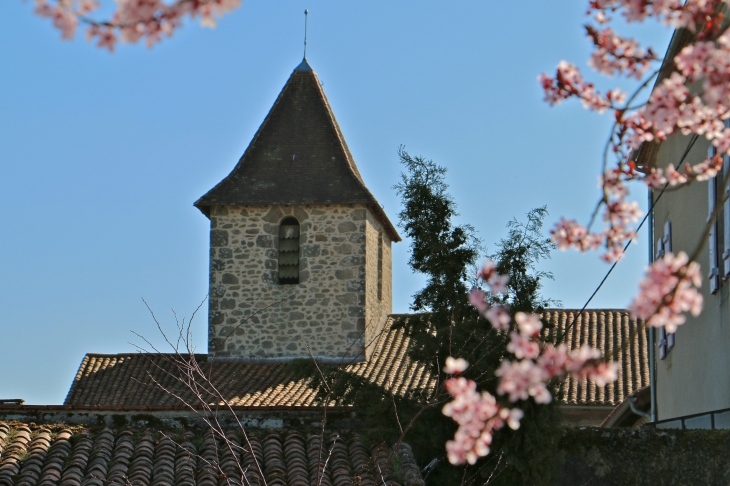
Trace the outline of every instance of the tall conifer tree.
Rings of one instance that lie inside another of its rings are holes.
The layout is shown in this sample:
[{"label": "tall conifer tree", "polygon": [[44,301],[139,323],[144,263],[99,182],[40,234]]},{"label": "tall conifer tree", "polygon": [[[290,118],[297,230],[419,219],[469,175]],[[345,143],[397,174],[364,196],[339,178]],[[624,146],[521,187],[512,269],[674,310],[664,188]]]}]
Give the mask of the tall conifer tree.
[{"label": "tall conifer tree", "polygon": [[[474,277],[482,246],[471,225],[456,225],[456,205],[445,182],[446,168],[421,157],[412,157],[401,147],[399,156],[405,170],[395,188],[402,201],[400,225],[410,242],[409,267],[426,277],[425,287],[414,294],[411,308],[414,313],[397,319],[393,326],[402,329],[410,339],[409,356],[423,365],[442,384],[446,376],[442,370],[446,356],[463,357],[470,362],[469,377],[476,380],[481,388],[496,396],[495,371],[506,354],[507,334],[494,330],[468,302],[468,291],[477,284]],[[453,437],[457,425],[440,411],[450,398],[443,388],[411,390],[404,396],[392,394],[357,375],[343,376],[342,370],[329,369],[321,375],[319,371],[309,370],[321,393],[342,404],[354,405],[359,409],[364,435],[373,442],[382,441],[392,444],[402,436],[412,446],[417,457],[426,469],[427,484],[440,485],[478,484],[529,485],[549,485],[558,461],[559,414],[554,404],[537,406],[533,402],[522,405],[526,415],[519,430],[500,430],[493,445],[493,453],[469,467],[454,467],[445,460],[445,442]],[[554,244],[541,234],[542,221],[547,212],[545,207],[530,211],[526,224],[513,220],[508,225],[508,236],[496,245],[497,250],[492,256],[499,272],[510,276],[507,293],[502,296],[489,296],[496,302],[509,304],[511,312],[538,312],[553,302],[540,296],[541,279],[553,277],[548,273],[536,271],[535,266],[540,259],[547,258]]]}]

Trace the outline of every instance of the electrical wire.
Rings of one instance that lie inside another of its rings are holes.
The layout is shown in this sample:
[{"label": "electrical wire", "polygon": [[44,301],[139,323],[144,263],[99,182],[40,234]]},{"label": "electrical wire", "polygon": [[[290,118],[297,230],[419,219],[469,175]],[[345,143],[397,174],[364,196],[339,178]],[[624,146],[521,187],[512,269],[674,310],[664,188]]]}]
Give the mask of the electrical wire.
[{"label": "electrical wire", "polygon": [[[588,299],[577,316],[581,316],[589,304],[601,288],[620,260],[616,260],[612,265],[597,287]],[[645,216],[637,227],[636,231],[637,235],[643,225],[646,221],[656,205],[661,198],[668,186],[668,183],[666,183],[656,198],[652,203]],[[695,134],[688,144],[677,166],[678,168],[682,166],[686,157],[699,136]],[[577,317],[569,324],[568,324],[557,342],[560,342],[566,335],[569,330],[577,321],[579,317]],[[633,240],[630,239],[623,248],[624,254],[631,244]]]}]

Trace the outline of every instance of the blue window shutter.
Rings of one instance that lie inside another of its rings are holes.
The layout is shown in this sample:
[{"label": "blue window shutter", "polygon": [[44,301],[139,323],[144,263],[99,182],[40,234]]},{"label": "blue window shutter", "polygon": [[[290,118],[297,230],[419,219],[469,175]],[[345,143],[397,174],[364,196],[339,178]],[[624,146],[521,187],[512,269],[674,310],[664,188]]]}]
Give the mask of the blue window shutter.
[{"label": "blue window shutter", "polygon": [[656,241],[656,248],[655,257],[654,255],[655,260],[658,260],[664,257],[665,254],[664,239],[662,236],[660,239]]},{"label": "blue window shutter", "polygon": [[664,227],[664,233],[662,238],[663,246],[664,253],[669,253],[673,251],[672,248],[671,224],[670,221],[666,221]]},{"label": "blue window shutter", "polygon": [[[664,233],[662,239],[664,251],[665,253],[672,252],[672,227],[670,221],[666,221],[664,227]],[[666,348],[665,355],[674,347],[675,341],[675,333],[665,333],[666,342],[665,346]]]},{"label": "blue window shutter", "polygon": [[[656,344],[659,349],[659,358],[664,359],[668,353],[666,331],[663,325],[659,329],[659,342]],[[663,258],[667,250],[666,245],[667,241],[665,237],[666,235],[666,230],[668,222],[665,225],[665,234],[661,236],[656,242],[656,251],[654,257],[656,261]]]},{"label": "blue window shutter", "polygon": [[659,341],[658,345],[659,349],[659,355],[660,359],[664,359],[667,355],[668,350],[667,343],[667,334],[664,326],[659,327]]},{"label": "blue window shutter", "polygon": [[[722,213],[723,226],[722,245],[722,278],[727,279],[730,274],[730,196],[730,189],[725,189],[725,202]],[[726,181],[730,172],[730,156],[727,154],[723,154],[722,159],[722,179],[723,183]],[[730,120],[725,120],[725,128],[730,128]]]},{"label": "blue window shutter", "polygon": [[[718,290],[719,286],[718,252],[717,243],[717,233],[718,227],[716,219],[711,228],[708,245],[709,249],[709,272],[708,276],[710,283],[710,290],[713,294]],[[717,177],[708,179],[708,222],[714,210],[717,198]],[[708,150],[708,157],[714,157],[716,150],[714,146],[710,146]]]}]

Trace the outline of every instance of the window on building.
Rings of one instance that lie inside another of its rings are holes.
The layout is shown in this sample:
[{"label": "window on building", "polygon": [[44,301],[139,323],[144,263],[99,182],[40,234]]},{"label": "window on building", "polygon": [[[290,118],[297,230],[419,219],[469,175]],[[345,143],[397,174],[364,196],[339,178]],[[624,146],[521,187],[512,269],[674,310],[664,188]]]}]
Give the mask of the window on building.
[{"label": "window on building", "polygon": [[[718,245],[719,228],[718,221],[721,218],[716,218],[711,226],[708,242],[709,260],[709,270],[708,277],[710,285],[710,292],[714,294],[719,289],[720,283],[720,271]],[[712,216],[716,207],[718,197],[718,184],[717,177],[708,179],[708,221]],[[716,148],[710,144],[708,151],[708,157],[711,158],[716,155]]]},{"label": "window on building", "polygon": [[[724,204],[722,218],[717,218],[722,225],[722,276],[723,280],[727,280],[730,275],[730,196],[730,189],[726,189],[724,195],[727,199]],[[722,156],[722,181],[726,181],[730,170],[730,156],[726,154]],[[725,120],[725,128],[730,128],[730,120]]]},{"label": "window on building", "polygon": [[[708,244],[709,252],[709,270],[708,277],[710,281],[710,291],[714,294],[724,282],[730,278],[730,205],[729,190],[725,188],[725,182],[730,174],[730,156],[724,153],[722,170],[717,176],[708,180],[708,220],[712,215],[719,201],[725,200],[711,227]],[[708,157],[712,159],[717,153],[716,148],[711,145],[708,150]],[[725,127],[730,129],[730,120],[724,120]]]},{"label": "window on building", "polygon": [[[657,246],[655,254],[655,260],[663,258],[666,253],[672,252],[672,247],[671,222],[667,220],[664,225],[662,237],[657,242]],[[665,328],[662,325],[659,329],[659,341],[658,345],[659,349],[659,358],[663,360],[675,345],[675,333],[667,333]]]},{"label": "window on building", "polygon": [[378,255],[377,262],[378,266],[377,291],[378,300],[382,302],[383,290],[383,249],[384,243],[382,230],[378,234]]},{"label": "window on building", "polygon": [[278,273],[280,284],[299,284],[299,252],[300,226],[298,221],[294,218],[289,217],[283,220],[280,225],[279,234]]}]

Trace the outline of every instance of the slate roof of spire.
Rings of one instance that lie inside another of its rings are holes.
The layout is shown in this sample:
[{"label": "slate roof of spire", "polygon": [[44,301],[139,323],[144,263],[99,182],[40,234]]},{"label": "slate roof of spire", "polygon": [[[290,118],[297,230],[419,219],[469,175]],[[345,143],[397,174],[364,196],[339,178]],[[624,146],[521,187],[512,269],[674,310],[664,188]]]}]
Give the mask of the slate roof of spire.
[{"label": "slate roof of spire", "polygon": [[400,237],[375,198],[366,187],[339,127],[316,74],[305,60],[295,69],[243,155],[231,173],[194,204],[207,216],[213,206],[287,204],[366,204],[377,215],[394,241],[400,241]]},{"label": "slate roof of spire", "polygon": [[[551,325],[543,330],[543,339],[554,342],[557,336],[566,333],[564,341],[571,350],[588,344],[613,357],[620,365],[617,381],[601,387],[589,380],[569,378],[562,383],[558,399],[564,405],[617,405],[633,392],[649,384],[648,343],[643,322],[621,309],[589,309],[580,314],[577,310],[547,309],[544,316]],[[65,406],[173,406],[181,403],[163,387],[190,402],[196,400],[177,379],[177,371],[165,372],[174,368],[174,354],[136,354],[111,355],[89,354],[85,356],[65,401]],[[206,354],[194,356],[230,405],[240,407],[317,407],[323,405],[306,381],[295,376],[286,363],[261,361],[257,362],[225,361],[206,363]],[[345,369],[346,373],[363,378],[397,394],[420,388],[432,388],[437,384],[422,364],[413,362],[407,355],[409,340],[402,330],[390,328],[391,319],[379,338],[369,361],[350,364]]]}]

